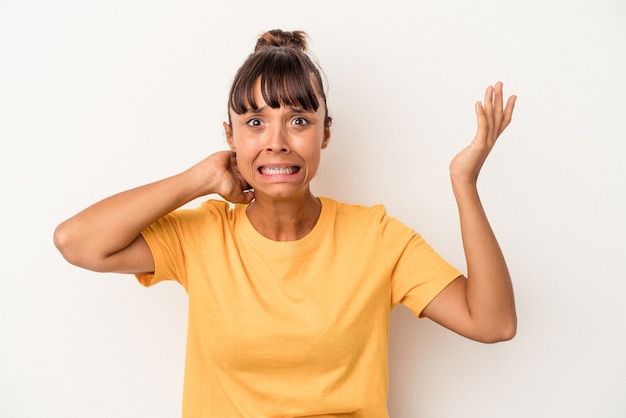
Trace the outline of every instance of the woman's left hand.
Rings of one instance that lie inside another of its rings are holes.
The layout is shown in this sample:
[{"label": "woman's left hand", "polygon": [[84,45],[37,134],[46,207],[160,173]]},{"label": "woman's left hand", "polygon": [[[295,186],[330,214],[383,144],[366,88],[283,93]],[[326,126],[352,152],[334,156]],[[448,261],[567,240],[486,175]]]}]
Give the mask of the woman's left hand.
[{"label": "woman's left hand", "polygon": [[510,123],[516,99],[516,95],[509,97],[503,109],[503,98],[502,81],[492,86],[487,87],[484,99],[484,103],[478,102],[475,105],[478,127],[475,136],[469,145],[453,158],[450,164],[450,175],[454,184],[459,182],[475,186],[481,169],[484,162],[495,144],[496,140]]}]

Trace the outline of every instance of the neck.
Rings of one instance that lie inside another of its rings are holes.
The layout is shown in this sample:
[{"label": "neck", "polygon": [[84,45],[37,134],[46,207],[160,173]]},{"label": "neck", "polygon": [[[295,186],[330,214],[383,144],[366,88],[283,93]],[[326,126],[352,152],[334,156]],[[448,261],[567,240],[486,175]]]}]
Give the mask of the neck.
[{"label": "neck", "polygon": [[254,200],[247,209],[247,215],[254,228],[260,233],[267,238],[276,241],[294,241],[302,238],[311,232],[317,221],[321,212],[321,202],[309,192],[301,198],[297,200],[284,200],[268,199],[261,196],[257,195]]}]

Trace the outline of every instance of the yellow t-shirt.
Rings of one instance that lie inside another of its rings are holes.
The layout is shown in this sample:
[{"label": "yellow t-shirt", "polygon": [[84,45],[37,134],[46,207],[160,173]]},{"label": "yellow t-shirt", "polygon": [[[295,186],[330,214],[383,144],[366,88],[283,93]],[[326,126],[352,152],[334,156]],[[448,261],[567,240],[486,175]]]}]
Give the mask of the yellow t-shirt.
[{"label": "yellow t-shirt", "polygon": [[163,280],[176,280],[185,287],[189,298],[188,336],[183,397],[183,418],[221,417],[387,417],[388,366],[387,361],[389,312],[396,303],[405,303],[417,316],[435,296],[461,273],[446,262],[416,233],[387,214],[382,206],[368,207],[344,204],[328,198],[321,198],[322,208],[318,222],[308,235],[298,241],[280,242],[269,240],[257,232],[247,218],[244,205],[231,206],[223,201],[209,200],[199,208],[174,211],[142,232],[152,252],[156,265],[154,275],[138,275],[139,282],[148,286]]}]

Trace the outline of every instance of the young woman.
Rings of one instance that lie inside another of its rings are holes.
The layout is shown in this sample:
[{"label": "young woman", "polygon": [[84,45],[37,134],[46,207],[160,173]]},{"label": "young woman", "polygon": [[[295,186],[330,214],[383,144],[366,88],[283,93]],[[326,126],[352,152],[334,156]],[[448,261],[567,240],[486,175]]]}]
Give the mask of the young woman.
[{"label": "young woman", "polygon": [[[482,164],[511,119],[515,97],[503,103],[502,83],[487,88],[483,102],[475,104],[478,126],[475,138],[450,164],[451,181],[458,206],[468,271],[467,278],[444,260],[416,233],[387,214],[382,206],[369,207],[350,205],[311,194],[310,183],[317,171],[321,155],[330,138],[331,123],[319,70],[306,53],[305,33],[274,30],[261,35],[255,49],[236,74],[229,98],[229,121],[223,124],[230,151],[217,152],[178,175],[106,198],[57,226],[54,237],[56,245],[68,262],[96,271],[134,273],[146,287],[162,280],[176,280],[184,286],[190,298],[183,417],[275,417],[318,416],[387,417],[387,342],[390,310],[398,303],[406,304],[417,316],[427,317],[464,336],[484,343],[512,339],[517,327],[512,287],[505,261],[481,205],[476,185]],[[218,193],[224,200],[208,200],[198,209],[176,210],[196,197]]]}]

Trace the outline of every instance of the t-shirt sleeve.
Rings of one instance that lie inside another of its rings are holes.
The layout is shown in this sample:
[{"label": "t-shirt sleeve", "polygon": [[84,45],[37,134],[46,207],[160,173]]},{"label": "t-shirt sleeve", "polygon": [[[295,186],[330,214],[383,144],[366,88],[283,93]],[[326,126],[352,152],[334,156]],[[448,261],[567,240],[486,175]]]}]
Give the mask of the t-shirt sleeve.
[{"label": "t-shirt sleeve", "polygon": [[194,249],[197,243],[206,236],[210,227],[220,212],[227,212],[227,206],[222,202],[207,201],[200,208],[192,209],[183,209],[172,212],[152,224],[141,232],[153,256],[155,267],[154,273],[136,274],[138,281],[145,286],[151,286],[163,280],[173,280],[179,282],[187,289],[187,262],[189,255]]},{"label": "t-shirt sleeve", "polygon": [[149,247],[154,259],[155,270],[153,273],[141,274],[136,274],[138,281],[145,286],[149,287],[163,280],[172,280],[177,281],[186,286],[184,278],[186,277],[185,270],[183,245],[181,241],[181,234],[180,213],[176,211],[165,216],[152,224],[142,231],[141,234]]},{"label": "t-shirt sleeve", "polygon": [[422,318],[422,311],[441,291],[457,278],[463,276],[461,272],[445,260],[425,241],[423,237],[397,220],[384,214],[381,221],[381,234],[386,251],[394,254],[397,260],[393,269],[391,281],[392,301],[392,307],[401,302],[418,316]]}]

